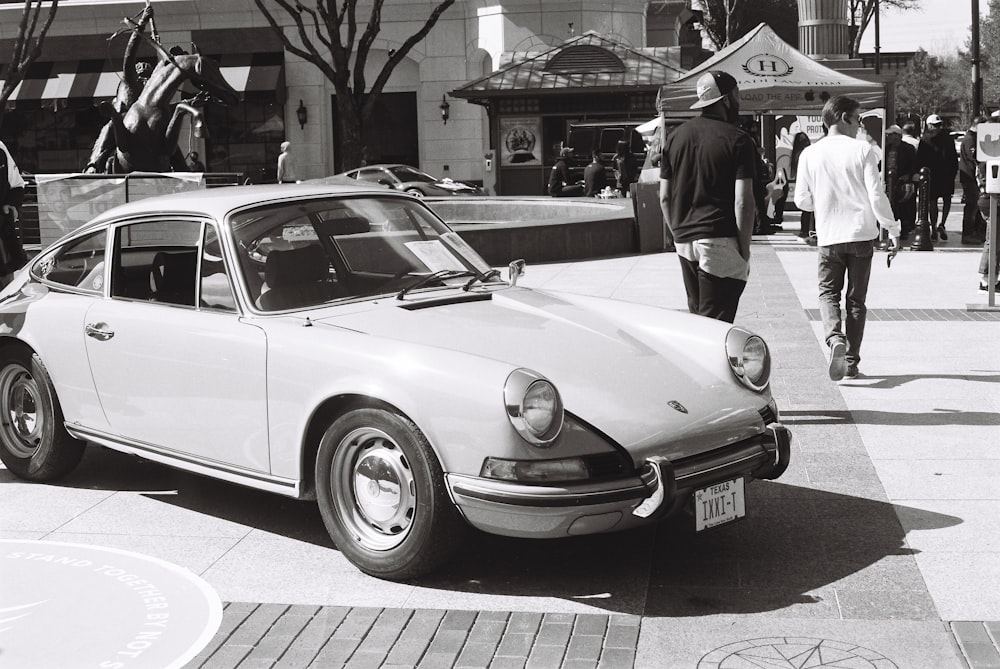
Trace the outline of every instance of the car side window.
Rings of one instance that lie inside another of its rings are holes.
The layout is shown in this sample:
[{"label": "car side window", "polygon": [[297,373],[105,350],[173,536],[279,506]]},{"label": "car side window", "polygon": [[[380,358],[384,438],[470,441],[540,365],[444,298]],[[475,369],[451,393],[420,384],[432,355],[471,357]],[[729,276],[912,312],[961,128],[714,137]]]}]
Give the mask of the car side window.
[{"label": "car side window", "polygon": [[360,181],[375,183],[379,183],[380,179],[384,180],[388,180],[388,175],[378,168],[372,168],[368,169],[363,169],[358,171],[357,179]]},{"label": "car side window", "polygon": [[224,311],[236,311],[237,307],[230,279],[226,269],[217,230],[214,225],[206,225],[202,247],[200,277],[200,307]]},{"label": "car side window", "polygon": [[103,293],[105,272],[105,254],[107,231],[103,229],[66,244],[54,252],[39,259],[35,263],[32,270],[35,275],[47,281],[96,293]]},{"label": "car side window", "polygon": [[143,300],[194,307],[198,269],[198,249],[203,227],[200,221],[163,219],[140,222],[119,227],[116,232],[112,273],[112,297]]}]

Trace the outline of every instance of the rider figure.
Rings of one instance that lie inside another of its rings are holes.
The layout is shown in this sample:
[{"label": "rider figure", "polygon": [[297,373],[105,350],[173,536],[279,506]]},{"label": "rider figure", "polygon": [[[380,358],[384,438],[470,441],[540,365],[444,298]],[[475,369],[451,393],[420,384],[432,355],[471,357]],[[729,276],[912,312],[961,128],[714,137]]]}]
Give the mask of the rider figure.
[{"label": "rider figure", "polygon": [[[153,66],[146,62],[136,60],[136,50],[148,24],[151,28],[153,39],[159,41],[153,20],[153,9],[147,0],[147,5],[140,14],[137,21],[132,22],[132,32],[126,47],[123,62],[123,75],[114,100],[111,104],[114,110],[123,115],[136,101],[153,71]],[[112,125],[110,121],[102,127],[85,170],[88,173],[109,173],[113,171],[111,161],[116,149]],[[119,35],[119,30],[111,39]]]}]

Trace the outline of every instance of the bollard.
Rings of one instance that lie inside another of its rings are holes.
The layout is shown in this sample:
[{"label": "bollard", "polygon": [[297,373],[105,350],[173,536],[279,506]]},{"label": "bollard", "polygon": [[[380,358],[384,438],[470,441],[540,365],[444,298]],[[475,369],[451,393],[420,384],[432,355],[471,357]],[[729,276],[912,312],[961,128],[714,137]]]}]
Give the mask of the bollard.
[{"label": "bollard", "polygon": [[929,204],[928,200],[929,178],[929,169],[925,167],[920,169],[917,180],[918,216],[915,227],[914,237],[910,249],[914,251],[933,251],[931,224],[928,217]]}]

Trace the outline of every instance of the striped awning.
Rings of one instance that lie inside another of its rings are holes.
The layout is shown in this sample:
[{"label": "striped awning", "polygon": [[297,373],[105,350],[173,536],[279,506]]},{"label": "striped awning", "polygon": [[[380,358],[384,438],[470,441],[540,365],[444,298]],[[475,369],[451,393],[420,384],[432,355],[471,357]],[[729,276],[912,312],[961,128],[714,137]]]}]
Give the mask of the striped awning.
[{"label": "striped awning", "polygon": [[[117,91],[121,75],[120,66],[105,60],[80,60],[76,61],[36,62],[29,67],[24,79],[12,92],[9,101],[38,101],[68,99],[90,99],[113,98]],[[283,53],[263,53],[259,54],[229,54],[221,56],[209,56],[219,62],[222,74],[234,89],[241,93],[250,93],[266,91],[277,92],[280,97],[285,92]]]}]

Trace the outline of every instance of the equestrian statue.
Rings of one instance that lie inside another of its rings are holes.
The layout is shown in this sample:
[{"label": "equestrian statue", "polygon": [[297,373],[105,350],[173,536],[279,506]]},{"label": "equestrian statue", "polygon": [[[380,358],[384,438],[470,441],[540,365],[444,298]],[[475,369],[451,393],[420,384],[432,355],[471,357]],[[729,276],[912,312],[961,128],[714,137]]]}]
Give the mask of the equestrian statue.
[{"label": "equestrian statue", "polygon": [[[204,135],[203,105],[210,101],[216,101],[229,105],[239,102],[239,95],[224,78],[217,63],[200,55],[194,44],[190,54],[175,46],[168,51],[160,43],[153,19],[153,10],[148,0],[144,9],[136,18],[125,18],[124,22],[131,33],[124,57],[122,79],[115,100],[102,102],[98,107],[109,119],[95,143],[85,171],[89,173],[110,173],[182,171],[188,170],[178,142],[184,116],[189,116],[197,136]],[[148,64],[136,61],[135,53],[140,39],[146,39],[158,53],[158,61],[150,71]],[[194,96],[175,103],[171,102],[184,82],[189,82],[199,90]],[[145,33],[148,26],[153,37]]]}]

